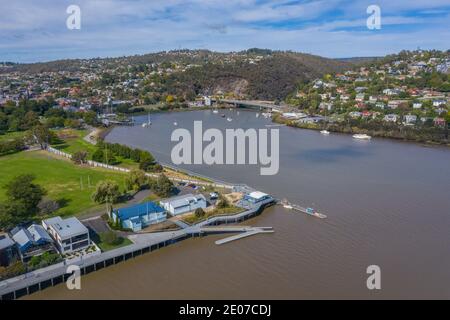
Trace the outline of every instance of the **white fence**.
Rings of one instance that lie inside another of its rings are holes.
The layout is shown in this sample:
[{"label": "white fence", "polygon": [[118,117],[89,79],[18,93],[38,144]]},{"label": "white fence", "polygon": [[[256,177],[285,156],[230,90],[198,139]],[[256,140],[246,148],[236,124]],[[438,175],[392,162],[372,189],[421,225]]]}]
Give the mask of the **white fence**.
[{"label": "white fence", "polygon": [[47,147],[47,151],[48,151],[57,155],[70,159],[72,158],[72,155],[68,153],[58,150],[49,146]]},{"label": "white fence", "polygon": [[[221,182],[218,183],[214,182],[198,181],[200,180],[183,179],[179,178],[169,177],[170,180],[177,182],[181,182],[190,184],[190,183],[203,186],[211,186],[219,188],[225,188],[232,189],[233,187],[232,185]],[[132,170],[126,168],[115,166],[110,165],[90,160],[88,159],[87,164],[92,167],[97,167],[115,171],[127,173]],[[47,151],[57,155],[65,158],[72,159],[72,155],[68,153],[58,150],[49,146],[47,149]],[[146,176],[150,177],[155,178],[159,177],[159,174],[150,173],[146,173]],[[171,167],[169,168],[176,170],[175,168]]]}]

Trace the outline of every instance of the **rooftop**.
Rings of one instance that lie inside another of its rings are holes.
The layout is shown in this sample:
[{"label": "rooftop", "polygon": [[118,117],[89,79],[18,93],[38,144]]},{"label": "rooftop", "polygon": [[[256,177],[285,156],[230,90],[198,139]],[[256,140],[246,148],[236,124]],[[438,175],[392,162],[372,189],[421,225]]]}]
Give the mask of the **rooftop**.
[{"label": "rooftop", "polygon": [[249,194],[250,197],[256,199],[260,199],[264,197],[268,196],[268,194],[258,191],[254,191]]},{"label": "rooftop", "polygon": [[164,212],[165,210],[153,202],[148,202],[144,203],[125,208],[123,208],[115,210],[115,213],[118,215],[119,219],[123,220],[132,219],[132,218],[147,214],[152,213]]},{"label": "rooftop", "polygon": [[194,201],[195,202],[202,200],[206,201],[206,198],[201,194],[195,194],[197,195],[189,194],[185,194],[187,195],[183,195],[175,197],[174,197],[161,201],[161,203],[169,203],[175,208],[177,208],[189,205],[189,203]]},{"label": "rooftop", "polygon": [[75,217],[64,219],[60,217],[55,217],[43,221],[45,224],[52,227],[55,231],[61,238],[65,238],[69,237],[74,236],[88,232],[88,229]]},{"label": "rooftop", "polygon": [[14,245],[14,241],[6,234],[0,234],[0,250],[1,250],[5,249]]}]

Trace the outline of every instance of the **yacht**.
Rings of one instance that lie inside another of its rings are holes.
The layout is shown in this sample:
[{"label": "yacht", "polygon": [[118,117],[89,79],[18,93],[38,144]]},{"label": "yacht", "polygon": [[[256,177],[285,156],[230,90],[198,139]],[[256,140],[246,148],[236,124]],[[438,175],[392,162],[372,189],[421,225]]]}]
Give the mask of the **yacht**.
[{"label": "yacht", "polygon": [[142,126],[144,128],[150,127],[152,123],[151,124],[150,115],[149,113],[148,116],[147,122],[143,123]]},{"label": "yacht", "polygon": [[366,134],[356,134],[352,136],[354,137],[353,138],[361,140],[370,140],[372,137]]},{"label": "yacht", "polygon": [[329,135],[330,133],[330,132],[326,130],[323,130],[319,132],[323,135]]}]

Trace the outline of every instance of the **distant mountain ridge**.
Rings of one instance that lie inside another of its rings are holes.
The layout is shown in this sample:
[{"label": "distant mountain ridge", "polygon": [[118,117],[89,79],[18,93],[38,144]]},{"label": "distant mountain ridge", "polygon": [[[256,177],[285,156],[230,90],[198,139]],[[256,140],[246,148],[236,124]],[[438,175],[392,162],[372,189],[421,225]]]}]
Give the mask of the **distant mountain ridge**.
[{"label": "distant mountain ridge", "polygon": [[325,74],[343,71],[352,67],[351,63],[334,59],[325,58],[313,55],[288,51],[276,51],[255,48],[244,51],[224,53],[202,50],[180,50],[114,58],[76,59],[27,64],[17,64],[9,66],[0,72],[8,72],[15,71],[36,74],[46,72],[56,72],[60,71],[79,72],[88,71],[100,73],[104,70],[114,70],[119,67],[138,66],[152,64],[169,64],[174,63],[190,66],[183,72],[175,72],[171,74],[164,80],[174,92],[170,93],[182,95],[225,93],[231,92],[237,95],[250,98],[275,100],[284,98],[295,89],[298,84],[321,76]]}]

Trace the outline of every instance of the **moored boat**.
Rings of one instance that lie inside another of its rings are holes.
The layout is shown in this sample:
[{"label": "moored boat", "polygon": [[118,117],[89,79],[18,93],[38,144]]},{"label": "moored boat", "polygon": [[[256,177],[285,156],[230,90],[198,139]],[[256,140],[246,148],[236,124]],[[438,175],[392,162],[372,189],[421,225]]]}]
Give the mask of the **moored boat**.
[{"label": "moored boat", "polygon": [[366,134],[356,134],[352,136],[354,137],[353,138],[361,140],[370,140],[372,137]]},{"label": "moored boat", "polygon": [[323,130],[319,132],[323,135],[329,135],[330,133],[330,132],[326,130]]}]

